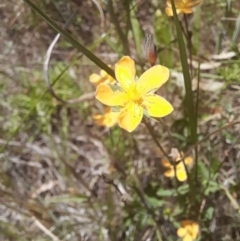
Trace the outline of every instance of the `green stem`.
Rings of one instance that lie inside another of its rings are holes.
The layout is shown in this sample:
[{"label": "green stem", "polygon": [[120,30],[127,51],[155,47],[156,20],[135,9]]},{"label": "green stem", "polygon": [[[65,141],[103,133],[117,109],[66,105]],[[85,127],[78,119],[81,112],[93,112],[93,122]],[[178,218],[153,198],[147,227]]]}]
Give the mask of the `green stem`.
[{"label": "green stem", "polygon": [[187,110],[187,113],[189,121],[189,127],[191,139],[192,144],[196,143],[197,139],[196,115],[194,105],[194,100],[192,90],[192,84],[189,71],[189,66],[187,61],[187,57],[186,50],[182,33],[181,29],[176,10],[174,2],[174,0],[171,0],[172,9],[173,9],[174,20],[176,28],[177,34],[177,38],[179,46],[180,55],[183,73],[186,92],[185,102]]},{"label": "green stem", "polygon": [[119,37],[121,41],[123,46],[123,50],[125,55],[129,55],[130,51],[129,50],[127,38],[127,34],[126,32],[126,37],[124,34],[122,30],[118,20],[114,11],[112,0],[108,0],[108,8],[111,19],[111,20],[113,23],[115,27]]}]

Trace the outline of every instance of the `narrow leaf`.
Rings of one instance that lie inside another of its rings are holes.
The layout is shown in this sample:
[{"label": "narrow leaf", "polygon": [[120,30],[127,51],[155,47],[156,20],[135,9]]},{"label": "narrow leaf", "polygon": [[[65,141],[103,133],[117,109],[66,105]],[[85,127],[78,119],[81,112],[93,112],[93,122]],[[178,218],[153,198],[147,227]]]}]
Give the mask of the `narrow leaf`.
[{"label": "narrow leaf", "polygon": [[173,9],[174,20],[176,28],[177,34],[177,39],[179,46],[180,55],[183,73],[186,92],[185,102],[187,110],[187,112],[189,120],[189,127],[191,135],[191,142],[194,143],[197,141],[197,135],[196,130],[197,132],[196,120],[196,116],[194,102],[192,90],[192,84],[189,71],[189,66],[187,60],[186,48],[185,47],[183,36],[178,18],[178,17],[174,3],[174,0],[171,0],[172,9]]}]

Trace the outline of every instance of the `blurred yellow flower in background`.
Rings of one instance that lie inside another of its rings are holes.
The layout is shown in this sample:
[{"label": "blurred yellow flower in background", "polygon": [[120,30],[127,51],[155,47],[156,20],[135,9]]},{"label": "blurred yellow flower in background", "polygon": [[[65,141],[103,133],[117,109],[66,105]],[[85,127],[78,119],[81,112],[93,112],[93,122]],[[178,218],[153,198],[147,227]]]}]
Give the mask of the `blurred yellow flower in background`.
[{"label": "blurred yellow flower in background", "polygon": [[[197,5],[201,3],[203,1],[201,0],[174,0],[176,10],[177,14],[183,13],[186,14],[191,14],[193,12],[192,8]],[[173,11],[172,7],[171,0],[167,0],[166,5],[165,11],[168,16],[173,16]]]},{"label": "blurred yellow flower in background", "polygon": [[[105,83],[114,84],[116,82],[114,78],[107,73],[106,71],[102,70],[101,69],[100,74],[95,74],[95,73],[89,76],[89,81],[96,86],[97,86],[101,83]],[[111,67],[110,65],[109,67]]]},{"label": "blurred yellow flower in background", "polygon": [[[184,158],[184,162],[183,164],[183,161],[179,162],[176,166],[176,170],[175,172],[174,167],[168,160],[164,159],[161,162],[162,164],[166,169],[165,173],[164,171],[164,176],[169,177],[174,177],[176,174],[177,179],[182,182],[183,182],[187,179],[187,175],[186,170],[184,164],[185,163],[187,165],[188,165],[192,164],[193,160],[191,157]],[[178,153],[177,157],[173,160],[176,161],[176,162],[181,160],[181,156],[183,156],[183,153]]]},{"label": "blurred yellow flower in background", "polygon": [[199,233],[200,227],[199,229],[199,224],[196,222],[188,220],[186,220],[181,222],[181,226],[177,231],[177,235],[184,241],[192,241],[196,240],[197,237]]},{"label": "blurred yellow flower in background", "polygon": [[111,108],[108,107],[104,109],[104,111],[105,113],[101,115],[101,114],[94,115],[92,116],[94,120],[94,123],[99,126],[102,126],[109,127],[109,128],[113,126],[117,123],[117,119],[119,114],[119,112],[111,112]]},{"label": "blurred yellow flower in background", "polygon": [[120,107],[120,112],[118,118],[118,125],[129,132],[131,132],[140,124],[145,110],[149,116],[156,117],[163,117],[169,114],[173,111],[173,107],[168,101],[161,97],[153,93],[164,84],[169,79],[169,69],[161,65],[157,65],[152,67],[143,73],[139,79],[136,78],[135,62],[128,56],[123,56],[115,66],[115,73],[118,84],[118,90],[113,90],[107,83],[103,83],[98,86],[96,92],[96,98],[105,105]]}]

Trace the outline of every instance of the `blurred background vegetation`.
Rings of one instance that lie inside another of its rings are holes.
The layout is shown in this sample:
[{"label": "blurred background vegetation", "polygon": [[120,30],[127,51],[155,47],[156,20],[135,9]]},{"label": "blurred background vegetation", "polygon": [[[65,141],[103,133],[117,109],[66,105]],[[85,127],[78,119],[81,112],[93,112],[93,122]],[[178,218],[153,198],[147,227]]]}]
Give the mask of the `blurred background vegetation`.
[{"label": "blurred background vegetation", "polygon": [[[45,18],[28,5],[29,1],[3,0],[0,4],[1,25],[0,30],[0,170],[0,240],[25,240],[118,241],[182,240],[176,232],[183,220],[193,220],[200,226],[196,240],[233,241],[240,240],[240,128],[239,124],[240,118],[240,35],[240,0],[205,0],[194,8],[194,13],[178,17],[182,28],[189,65],[189,69],[183,68],[179,50],[179,37],[176,32],[176,22],[165,14],[166,0],[50,0],[32,1],[36,7],[81,44],[73,46],[63,35],[53,44],[58,33]],[[173,113],[157,122],[149,120],[154,138],[142,123],[131,135],[116,125],[111,128],[96,125],[92,116],[104,112],[104,106],[94,98],[96,88],[89,80],[89,75],[99,72],[105,66],[98,66],[87,57],[81,47],[86,48],[106,64],[113,66],[124,55],[128,55],[135,60],[138,76],[150,67],[144,55],[143,47],[146,30],[152,34],[158,50],[158,62],[171,70],[171,78],[159,92],[175,107]],[[184,182],[164,176],[164,168],[161,164],[165,154],[169,155],[176,149],[192,158],[194,163],[187,171],[188,179]],[[190,71],[192,100],[197,110],[197,140],[192,141],[189,132],[189,122],[183,77],[183,71]],[[156,141],[161,144],[163,150],[159,150]],[[46,52],[52,44],[52,51]]]}]

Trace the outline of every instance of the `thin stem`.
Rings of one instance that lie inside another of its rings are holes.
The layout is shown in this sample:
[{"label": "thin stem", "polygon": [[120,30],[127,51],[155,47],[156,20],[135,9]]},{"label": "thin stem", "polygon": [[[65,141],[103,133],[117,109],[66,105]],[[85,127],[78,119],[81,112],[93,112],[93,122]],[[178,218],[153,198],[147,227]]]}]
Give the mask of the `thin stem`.
[{"label": "thin stem", "polygon": [[[200,61],[198,64],[198,77],[197,90],[196,105],[196,111],[195,109],[196,117],[196,126],[198,126],[198,115],[199,99],[199,92],[200,76]],[[195,164],[196,162],[195,167],[195,181],[197,185],[198,182],[198,151],[196,146],[195,149]],[[196,136],[197,134],[197,129],[196,131]]]},{"label": "thin stem", "polygon": [[190,62],[190,66],[191,78],[193,73],[192,64],[192,39],[191,41],[192,37],[191,31],[189,31],[188,21],[187,18],[186,14],[184,14],[184,18],[185,26],[187,34],[185,36],[187,40],[187,44],[189,55]]},{"label": "thin stem", "polygon": [[154,141],[160,150],[164,155],[170,162],[171,164],[172,162],[167,154],[164,150],[163,148],[154,134],[153,130],[151,126],[145,119],[146,118],[143,118],[143,122],[148,130]]}]

